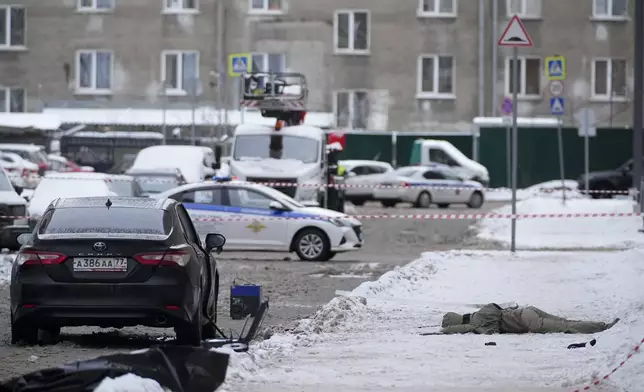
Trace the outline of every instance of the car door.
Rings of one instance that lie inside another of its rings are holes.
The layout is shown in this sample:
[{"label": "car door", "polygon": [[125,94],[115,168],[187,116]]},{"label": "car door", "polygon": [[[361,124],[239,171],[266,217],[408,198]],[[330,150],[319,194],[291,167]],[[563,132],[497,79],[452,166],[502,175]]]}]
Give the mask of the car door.
[{"label": "car door", "polygon": [[284,250],[290,247],[289,227],[290,221],[282,218],[288,218],[291,214],[287,211],[274,210],[270,208],[270,203],[277,200],[255,189],[240,187],[227,187],[227,206],[237,219],[226,223],[234,234],[229,239],[227,236],[227,244],[231,247],[242,249],[261,249]]},{"label": "car door", "polygon": [[230,218],[233,214],[224,207],[222,187],[217,186],[187,190],[176,194],[168,198],[182,202],[188,213],[201,240],[203,240],[208,233],[220,233],[227,237],[233,234],[222,219]]},{"label": "car door", "polygon": [[351,196],[360,195],[364,193],[364,189],[360,188],[361,180],[362,176],[366,173],[366,167],[361,165],[357,165],[350,169],[347,174],[345,182],[347,185],[345,192],[346,195]]},{"label": "car door", "polygon": [[176,211],[187,242],[193,247],[201,264],[204,268],[204,274],[202,274],[202,281],[204,289],[208,291],[202,294],[207,300],[204,304],[204,310],[213,309],[216,296],[212,294],[216,292],[215,288],[216,276],[216,263],[213,257],[204,250],[202,242],[196,230],[184,205],[178,205]]},{"label": "car door", "polygon": [[423,178],[427,183],[430,187],[429,189],[432,197],[432,201],[437,203],[441,203],[452,202],[450,198],[450,192],[454,191],[448,188],[450,186],[443,175],[439,172],[434,170],[426,170],[422,175]]}]

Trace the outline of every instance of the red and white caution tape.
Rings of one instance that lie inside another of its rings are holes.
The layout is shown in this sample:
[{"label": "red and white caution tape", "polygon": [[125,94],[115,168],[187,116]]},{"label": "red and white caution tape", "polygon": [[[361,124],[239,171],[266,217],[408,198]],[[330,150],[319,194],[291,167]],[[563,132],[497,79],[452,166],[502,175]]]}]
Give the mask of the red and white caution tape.
[{"label": "red and white caution tape", "polygon": [[[389,215],[385,214],[371,215],[346,215],[349,217],[365,220],[465,220],[488,219],[563,219],[586,218],[612,218],[635,217],[643,216],[644,213],[639,213],[634,212],[630,213],[544,213],[522,214],[497,214],[491,213],[469,214],[395,214]],[[211,218],[193,218],[193,221],[205,222],[222,221],[290,220],[328,220],[333,218],[315,216],[307,217],[283,217],[256,215],[247,215],[243,216],[214,216]],[[30,218],[27,216],[0,216],[0,219],[25,219]]]},{"label": "red and white caution tape", "polygon": [[[279,182],[261,182],[237,181],[237,183],[248,184],[262,185],[270,187],[285,187],[290,188],[294,187],[301,188],[311,188],[322,189],[326,188],[349,189],[405,189],[409,188],[443,190],[470,189],[473,187],[447,186],[424,185],[406,184],[329,184],[311,183]],[[593,194],[629,194],[629,191],[609,190],[590,190],[586,193]],[[92,178],[56,176],[48,176],[47,178],[70,180],[87,180]],[[487,192],[511,192],[512,188],[482,188]],[[559,191],[558,189],[546,188],[540,188],[534,193],[551,193]],[[176,183],[176,181],[164,180],[146,180],[146,182],[165,183]],[[105,180],[107,182],[130,181],[130,180],[115,178],[110,178]],[[586,190],[578,189],[577,192],[584,194]],[[211,182],[216,183],[218,182],[208,180],[203,183]]]},{"label": "red and white caution tape", "polygon": [[588,391],[592,388],[604,382],[618,370],[624,366],[626,362],[632,358],[635,354],[640,352],[640,348],[644,342],[644,337],[639,343],[634,346],[624,360],[623,360],[608,373],[600,378],[595,378],[590,384],[577,388],[569,392],[579,392]]}]

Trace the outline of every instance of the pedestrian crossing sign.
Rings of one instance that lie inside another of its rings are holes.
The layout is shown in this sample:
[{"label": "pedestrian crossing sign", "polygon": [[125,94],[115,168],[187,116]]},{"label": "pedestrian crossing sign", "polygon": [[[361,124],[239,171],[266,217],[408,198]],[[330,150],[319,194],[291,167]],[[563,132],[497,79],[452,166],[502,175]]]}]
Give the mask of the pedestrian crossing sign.
[{"label": "pedestrian crossing sign", "polygon": [[546,57],[546,77],[549,81],[558,80],[566,80],[566,66],[565,57],[561,56]]},{"label": "pedestrian crossing sign", "polygon": [[245,73],[247,73],[251,71],[250,63],[251,65],[250,57],[250,53],[236,53],[228,55],[228,72],[229,76],[234,77],[238,77]]},{"label": "pedestrian crossing sign", "polygon": [[555,116],[561,116],[565,114],[564,107],[564,98],[562,97],[552,97],[554,98],[550,98],[550,104],[551,114]]}]

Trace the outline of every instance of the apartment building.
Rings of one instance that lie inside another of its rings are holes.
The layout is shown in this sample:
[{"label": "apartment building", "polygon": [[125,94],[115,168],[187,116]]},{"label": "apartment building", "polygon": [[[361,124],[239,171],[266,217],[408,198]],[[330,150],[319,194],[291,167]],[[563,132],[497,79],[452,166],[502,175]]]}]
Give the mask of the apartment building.
[{"label": "apartment building", "polygon": [[498,115],[501,100],[512,93],[510,52],[495,45],[511,15],[520,15],[535,45],[520,51],[517,107],[522,117],[549,116],[548,86],[543,67],[546,56],[565,55],[567,62],[566,97],[566,122],[572,122],[575,111],[586,106],[596,110],[598,126],[623,126],[631,123],[633,36],[629,0],[327,0],[155,0],[16,0],[0,2],[0,111],[38,111],[45,107],[166,107],[221,104],[236,110],[239,81],[226,77],[225,58],[228,53],[251,52],[254,70],[303,72],[307,77],[310,89],[310,111],[334,113],[338,127],[381,130],[468,130],[473,117]]}]

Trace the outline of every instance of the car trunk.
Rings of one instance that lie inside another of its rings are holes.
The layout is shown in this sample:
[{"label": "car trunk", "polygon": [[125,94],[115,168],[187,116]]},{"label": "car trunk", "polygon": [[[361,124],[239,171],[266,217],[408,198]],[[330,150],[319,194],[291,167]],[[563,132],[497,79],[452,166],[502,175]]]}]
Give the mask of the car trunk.
[{"label": "car trunk", "polygon": [[[134,255],[141,253],[162,252],[168,249],[169,245],[165,241],[151,240],[143,240],[133,235],[133,239],[121,239],[103,238],[81,239],[76,238],[62,239],[37,239],[33,248],[35,250],[41,249],[45,252],[54,252],[63,254],[68,257],[60,264],[42,265],[47,274],[53,281],[60,282],[96,283],[101,282],[138,283],[148,281],[154,274],[158,266],[154,265],[143,265],[133,259]],[[101,242],[107,248],[99,253],[94,247]]]}]

